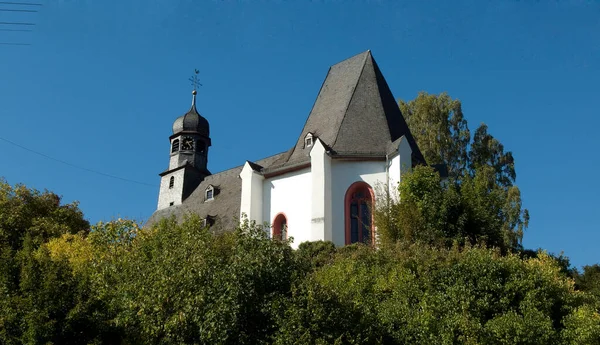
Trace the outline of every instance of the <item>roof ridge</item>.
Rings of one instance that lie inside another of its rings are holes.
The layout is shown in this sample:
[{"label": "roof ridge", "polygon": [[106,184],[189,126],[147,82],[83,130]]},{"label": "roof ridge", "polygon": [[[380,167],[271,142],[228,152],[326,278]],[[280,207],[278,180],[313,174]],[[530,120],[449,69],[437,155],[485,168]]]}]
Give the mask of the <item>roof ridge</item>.
[{"label": "roof ridge", "polygon": [[372,56],[370,50],[367,50],[365,56],[363,63],[362,61],[362,66],[360,74],[359,74],[353,89],[352,94],[349,99],[345,109],[343,117],[337,130],[336,136],[333,142],[329,144],[330,148],[334,146],[338,139],[339,134],[342,127],[346,118],[349,107],[353,99],[359,82],[362,76],[369,56]]}]

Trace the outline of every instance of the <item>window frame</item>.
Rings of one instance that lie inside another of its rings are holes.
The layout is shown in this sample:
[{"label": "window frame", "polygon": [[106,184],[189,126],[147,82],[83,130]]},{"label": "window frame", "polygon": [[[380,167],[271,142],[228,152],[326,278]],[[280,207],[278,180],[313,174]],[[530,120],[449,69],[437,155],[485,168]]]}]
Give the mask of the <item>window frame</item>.
[{"label": "window frame", "polygon": [[[344,202],[345,210],[344,216],[345,226],[345,244],[348,245],[355,243],[365,243],[363,236],[363,229],[364,223],[361,218],[365,215],[365,210],[363,207],[367,208],[370,219],[369,230],[369,242],[365,244],[374,245],[376,236],[375,232],[373,210],[374,212],[375,199],[373,189],[370,185],[363,181],[356,181],[346,191]],[[353,217],[359,222],[363,224],[357,224],[358,230],[357,241],[353,242],[352,237],[353,215],[352,211],[353,201],[357,202],[356,216]],[[352,196],[359,191],[363,191],[365,195],[357,199]]]},{"label": "window frame", "polygon": [[[275,240],[284,241],[288,239],[289,235],[289,228],[288,217],[282,212],[277,213],[273,219],[271,234],[271,238]],[[282,225],[286,227],[282,229]]]},{"label": "window frame", "polygon": [[[215,187],[211,185],[209,185],[205,190],[205,195],[204,193],[205,198],[205,202],[209,201],[214,200],[215,196]],[[209,196],[209,191],[210,193],[210,199]]]},{"label": "window frame", "polygon": [[180,142],[179,138],[177,138],[173,140],[171,144],[171,154],[172,154],[176,153],[180,151]]},{"label": "window frame", "polygon": [[313,146],[314,144],[314,138],[313,134],[309,132],[306,136],[305,135],[304,142],[305,148],[308,148]]}]

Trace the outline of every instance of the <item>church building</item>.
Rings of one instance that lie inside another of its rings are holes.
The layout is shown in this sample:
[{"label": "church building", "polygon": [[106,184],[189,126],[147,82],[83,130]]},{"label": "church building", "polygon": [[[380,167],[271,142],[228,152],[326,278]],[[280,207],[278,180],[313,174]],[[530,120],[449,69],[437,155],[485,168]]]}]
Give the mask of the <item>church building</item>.
[{"label": "church building", "polygon": [[194,93],[191,110],[175,120],[170,141],[169,167],[162,173],[157,208],[147,224],[155,223],[161,218],[174,216],[180,221],[188,212],[197,214],[216,231],[233,230],[243,216],[260,224],[265,222],[271,225],[270,236],[279,239],[294,237],[293,248],[305,241],[327,240],[339,246],[359,242],[373,243],[376,233],[373,223],[372,207],[378,202],[375,191],[378,185],[391,190],[396,188],[404,172],[425,161],[401,113],[397,103],[370,51],[366,51],[331,66],[323,83],[303,129],[294,146],[287,151],[253,162],[247,161],[232,169],[212,174],[208,169],[209,148],[211,144],[209,122],[197,112]]}]

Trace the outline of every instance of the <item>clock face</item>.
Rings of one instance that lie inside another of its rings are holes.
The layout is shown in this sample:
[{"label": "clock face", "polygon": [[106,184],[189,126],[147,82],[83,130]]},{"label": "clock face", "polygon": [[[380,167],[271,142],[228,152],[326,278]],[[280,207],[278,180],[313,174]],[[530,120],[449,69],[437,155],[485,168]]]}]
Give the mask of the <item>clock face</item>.
[{"label": "clock face", "polygon": [[193,150],[193,145],[194,141],[193,138],[189,137],[184,137],[182,140],[181,150]]}]

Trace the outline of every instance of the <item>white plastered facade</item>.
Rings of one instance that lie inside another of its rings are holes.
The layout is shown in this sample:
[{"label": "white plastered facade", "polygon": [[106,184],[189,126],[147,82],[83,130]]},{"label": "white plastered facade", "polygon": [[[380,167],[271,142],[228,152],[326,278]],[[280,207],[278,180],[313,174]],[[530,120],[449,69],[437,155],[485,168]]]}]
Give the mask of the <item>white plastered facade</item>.
[{"label": "white plastered facade", "polygon": [[399,141],[397,149],[383,159],[356,158],[350,159],[336,158],[330,155],[320,140],[316,139],[310,153],[310,166],[266,178],[252,168],[251,164],[247,162],[240,174],[242,185],[240,217],[247,217],[259,224],[271,224],[280,213],[286,217],[288,237],[293,237],[292,247],[297,248],[301,242],[323,240],[332,242],[338,246],[346,245],[345,220],[345,196],[351,185],[359,181],[367,183],[376,194],[375,196],[377,204],[377,191],[385,191],[386,187],[394,194],[402,175],[412,167],[411,157],[412,151],[406,139],[402,137]]}]

